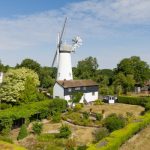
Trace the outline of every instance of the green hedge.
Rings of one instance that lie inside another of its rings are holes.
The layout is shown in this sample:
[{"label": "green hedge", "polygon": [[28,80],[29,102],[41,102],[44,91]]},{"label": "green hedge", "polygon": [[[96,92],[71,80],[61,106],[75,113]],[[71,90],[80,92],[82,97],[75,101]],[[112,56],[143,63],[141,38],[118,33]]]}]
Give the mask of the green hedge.
[{"label": "green hedge", "polygon": [[103,139],[96,144],[94,145],[90,145],[88,149],[89,150],[118,150],[120,146],[135,134],[140,131],[140,130],[144,128],[149,124],[150,124],[150,113],[146,113],[144,116],[140,116],[135,122],[129,124],[125,127],[121,129],[117,130],[113,132],[107,137]]},{"label": "green hedge", "polygon": [[135,105],[139,105],[145,107],[146,104],[150,102],[150,97],[137,97],[123,96],[119,96],[118,99],[118,103],[122,103]]},{"label": "green hedge", "polygon": [[[31,103],[29,104],[25,104],[18,106],[13,107],[5,110],[1,110],[0,113],[0,130],[2,130],[2,133],[6,134],[9,133],[10,130],[12,126],[13,122],[14,121],[20,119],[25,119],[25,122],[29,120],[29,118],[35,115],[35,114],[39,114],[40,119],[41,118],[44,118],[48,116],[49,115],[51,115],[53,111],[57,111],[61,112],[65,111],[67,106],[67,102],[65,100],[59,99],[52,99],[50,100],[46,100],[38,102]],[[55,110],[52,109],[53,106],[55,106]]]}]

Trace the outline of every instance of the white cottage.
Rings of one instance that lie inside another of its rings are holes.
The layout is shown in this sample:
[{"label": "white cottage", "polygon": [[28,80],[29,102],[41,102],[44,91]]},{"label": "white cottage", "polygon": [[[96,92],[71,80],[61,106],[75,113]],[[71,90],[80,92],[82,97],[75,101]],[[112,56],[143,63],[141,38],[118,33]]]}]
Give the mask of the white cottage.
[{"label": "white cottage", "polygon": [[54,98],[60,98],[64,99],[68,101],[71,99],[71,96],[73,92],[82,92],[83,94],[82,99],[81,97],[80,103],[86,102],[88,103],[94,101],[98,99],[98,84],[95,82],[91,80],[59,80],[57,81],[56,82],[54,86],[53,97]]},{"label": "white cottage", "polygon": [[0,85],[2,83],[3,79],[3,72],[0,72]]}]

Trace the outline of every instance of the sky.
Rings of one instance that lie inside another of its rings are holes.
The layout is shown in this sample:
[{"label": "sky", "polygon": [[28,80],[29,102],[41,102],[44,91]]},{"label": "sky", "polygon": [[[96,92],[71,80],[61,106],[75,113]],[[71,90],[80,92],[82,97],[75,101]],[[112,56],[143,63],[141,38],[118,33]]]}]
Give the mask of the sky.
[{"label": "sky", "polygon": [[36,60],[43,66],[51,66],[55,51],[56,51],[57,35],[61,30],[65,17],[68,18],[63,38],[67,43],[71,43],[72,38],[79,35],[83,41],[83,45],[77,49],[75,53],[72,54],[72,60],[73,66],[76,66],[77,62],[84,59],[89,56],[96,57],[100,68],[115,68],[122,58],[128,58],[132,56],[140,56],[140,58],[150,64],[150,0],[0,0],[0,59],[4,65],[14,66],[26,58],[30,58]]}]

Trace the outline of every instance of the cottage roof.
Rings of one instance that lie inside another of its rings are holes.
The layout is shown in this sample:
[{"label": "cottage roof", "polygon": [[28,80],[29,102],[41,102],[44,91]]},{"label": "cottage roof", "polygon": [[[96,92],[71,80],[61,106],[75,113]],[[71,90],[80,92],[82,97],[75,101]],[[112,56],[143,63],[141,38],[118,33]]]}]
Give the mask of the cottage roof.
[{"label": "cottage roof", "polygon": [[85,86],[83,87],[92,86],[99,85],[97,83],[92,80],[59,80],[55,82],[59,83],[58,84],[65,88],[74,87],[82,87]]}]

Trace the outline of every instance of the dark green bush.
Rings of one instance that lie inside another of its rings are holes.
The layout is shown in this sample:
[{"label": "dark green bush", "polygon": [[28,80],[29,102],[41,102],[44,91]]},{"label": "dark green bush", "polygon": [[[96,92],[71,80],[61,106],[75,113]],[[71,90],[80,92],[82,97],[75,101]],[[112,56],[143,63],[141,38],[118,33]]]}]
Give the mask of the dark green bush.
[{"label": "dark green bush", "polygon": [[32,129],[34,132],[34,133],[39,135],[40,134],[41,134],[43,128],[43,124],[39,122],[34,122],[36,123],[33,123]]},{"label": "dark green bush", "polygon": [[84,113],[83,111],[83,118],[85,119],[89,119],[89,113],[85,111]]},{"label": "dark green bush", "polygon": [[67,138],[71,135],[71,131],[69,127],[66,125],[62,125],[59,131],[61,132],[58,134],[59,139],[60,138]]},{"label": "dark green bush", "polygon": [[113,130],[117,130],[124,127],[125,125],[125,119],[122,117],[116,115],[116,114],[112,114],[108,116],[104,121],[104,125],[109,131],[110,132],[115,131]]},{"label": "dark green bush", "polygon": [[100,128],[94,131],[96,132],[93,133],[94,137],[94,143],[96,143],[105,137],[109,135],[109,132],[107,128]]},{"label": "dark green bush", "polygon": [[100,113],[96,113],[96,120],[101,121],[103,117],[104,116]]},{"label": "dark green bush", "polygon": [[20,129],[17,139],[18,140],[20,140],[26,137],[28,134],[27,128],[25,124],[23,124]]}]

